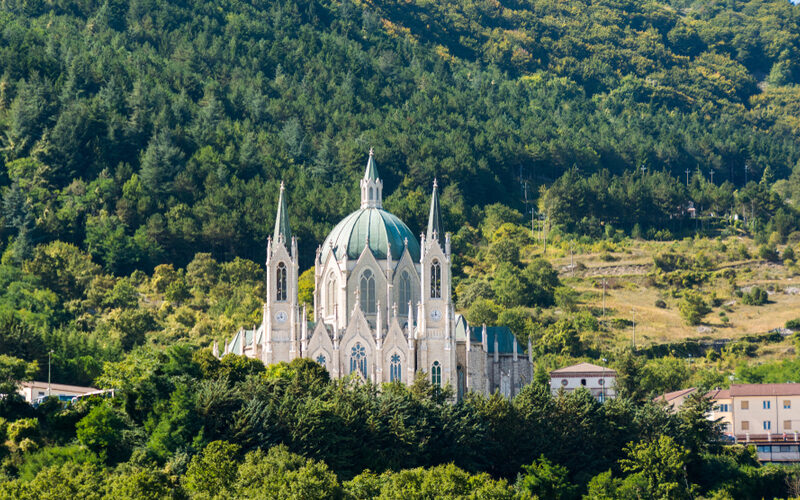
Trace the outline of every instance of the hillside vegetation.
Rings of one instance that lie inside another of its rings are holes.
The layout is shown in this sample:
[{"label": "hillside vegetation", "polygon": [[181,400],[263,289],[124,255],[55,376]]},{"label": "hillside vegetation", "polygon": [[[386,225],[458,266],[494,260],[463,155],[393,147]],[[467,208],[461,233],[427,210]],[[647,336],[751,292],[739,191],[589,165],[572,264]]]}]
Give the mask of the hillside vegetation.
[{"label": "hillside vegetation", "polygon": [[[751,449],[719,446],[720,429],[705,419],[708,402],[697,399],[676,415],[650,401],[655,394],[690,386],[705,389],[737,382],[796,382],[800,295],[800,9],[785,1],[472,1],[2,0],[0,15],[0,394],[12,392],[17,381],[30,378],[117,388],[117,397],[62,407],[51,400],[34,409],[12,397],[0,398],[0,498],[248,497],[257,494],[341,498],[459,495],[487,498],[664,498],[787,496],[797,471],[759,466]],[[460,404],[421,377],[412,387],[333,381],[308,359],[271,366],[233,355],[217,360],[208,346],[260,321],[265,243],[271,232],[280,181],[286,181],[291,224],[300,246],[300,301],[312,301],[314,249],[338,220],[357,207],[359,177],[372,146],[385,187],[385,206],[418,233],[424,227],[432,179],[439,178],[444,227],[452,232],[455,307],[474,324],[504,324],[534,350],[535,380],[515,400],[471,394]],[[585,392],[551,398],[546,370],[581,360],[612,366],[619,372],[620,399],[602,406]],[[636,314],[636,351],[631,345]]]},{"label": "hillside vegetation", "polygon": [[171,3],[156,0],[62,1],[48,2],[7,0],[0,15],[0,114],[6,235],[24,233],[22,245],[57,239],[83,247],[110,272],[126,273],[168,262],[183,267],[199,249],[225,260],[238,256],[260,261],[281,178],[288,182],[291,215],[306,263],[332,224],[356,206],[356,182],[369,147],[374,146],[389,195],[386,205],[418,230],[424,214],[424,198],[433,176],[440,178],[451,229],[468,220],[476,225],[481,206],[497,200],[519,208],[524,197],[519,180],[531,180],[530,198],[540,183],[552,181],[574,166],[586,175],[606,168],[612,176],[644,168],[683,179],[685,169],[739,187],[747,180],[787,180],[800,158],[800,16],[798,9],[783,1],[666,3],[610,2],[430,2],[404,3],[191,1]]}]

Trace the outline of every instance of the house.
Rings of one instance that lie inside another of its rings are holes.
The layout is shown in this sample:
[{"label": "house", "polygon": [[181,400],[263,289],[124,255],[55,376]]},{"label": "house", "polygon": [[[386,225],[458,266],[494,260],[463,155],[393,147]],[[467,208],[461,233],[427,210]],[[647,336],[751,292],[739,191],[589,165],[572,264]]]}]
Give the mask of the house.
[{"label": "house", "polygon": [[670,392],[654,398],[654,402],[664,402],[673,412],[677,410],[691,394],[696,393],[698,389],[694,387],[691,388]]},{"label": "house", "polygon": [[[734,384],[728,389],[714,389],[705,395],[713,404],[708,416],[710,420],[718,421],[722,431],[732,443],[751,444],[756,447],[759,460],[765,462],[800,462],[800,440],[798,436],[800,429],[800,383],[783,383],[779,384]],[[695,388],[665,394],[655,399],[662,400],[674,408],[678,408],[690,393],[696,392]]]},{"label": "house", "polygon": [[756,446],[759,460],[774,462],[800,462],[800,442],[797,435],[800,430],[800,383],[782,383],[778,384],[734,384],[727,390],[715,390],[707,395],[715,403],[709,418],[720,419],[724,432],[732,437],[735,442],[752,444]]},{"label": "house", "polygon": [[608,399],[613,399],[616,395],[616,371],[609,368],[585,362],[559,369],[550,372],[550,386],[552,394],[556,395],[561,390],[570,392],[580,387],[587,389],[602,402]]},{"label": "house", "polygon": [[40,381],[21,382],[18,392],[29,403],[34,403],[39,402],[47,396],[55,396],[64,401],[70,401],[77,396],[83,396],[90,393],[98,393],[98,389],[91,387],[79,386],[51,383]]}]

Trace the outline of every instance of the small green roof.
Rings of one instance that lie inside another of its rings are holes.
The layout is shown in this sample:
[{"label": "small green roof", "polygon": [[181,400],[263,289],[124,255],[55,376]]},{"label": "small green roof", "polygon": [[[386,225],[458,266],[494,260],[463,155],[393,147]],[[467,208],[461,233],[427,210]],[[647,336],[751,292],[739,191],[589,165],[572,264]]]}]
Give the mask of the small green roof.
[{"label": "small green roof", "polygon": [[407,242],[409,253],[414,262],[418,262],[420,257],[420,250],[418,242],[409,228],[398,218],[390,213],[378,208],[362,208],[345,217],[330,233],[323,244],[321,257],[324,262],[332,247],[336,259],[341,259],[346,255],[348,259],[356,259],[360,256],[368,241],[370,249],[376,259],[386,259],[390,244],[392,258],[396,260],[401,257]]},{"label": "small green roof", "polygon": [[[506,326],[487,326],[487,346],[489,354],[493,354],[495,338],[497,338],[498,344],[498,353],[503,354],[512,354],[514,350],[514,333]],[[482,326],[471,326],[471,341],[475,343],[482,343]],[[525,354],[525,349],[518,341],[517,346],[517,354]]]}]

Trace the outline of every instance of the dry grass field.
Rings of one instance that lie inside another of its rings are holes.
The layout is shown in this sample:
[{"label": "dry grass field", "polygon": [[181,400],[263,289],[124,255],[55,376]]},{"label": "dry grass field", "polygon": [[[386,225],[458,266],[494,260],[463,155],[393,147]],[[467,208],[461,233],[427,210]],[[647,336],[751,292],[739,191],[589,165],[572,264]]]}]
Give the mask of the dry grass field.
[{"label": "dry grass field", "polygon": [[[597,310],[602,308],[602,280],[607,282],[605,298],[607,324],[611,324],[615,317],[636,322],[636,342],[639,347],[691,339],[735,339],[744,335],[759,334],[783,327],[788,320],[800,318],[800,272],[795,264],[788,265],[767,262],[756,258],[742,259],[737,250],[744,247],[754,256],[758,251],[751,239],[730,238],[726,240],[690,240],[663,243],[629,241],[612,249],[600,251],[586,246],[574,245],[572,261],[575,265],[570,268],[569,246],[565,243],[548,250],[548,258],[559,271],[562,281],[580,292],[582,304]],[[678,289],[658,284],[654,276],[654,256],[667,251],[694,258],[701,254],[713,262],[711,272],[729,268],[736,271],[735,286],[747,290],[754,285],[769,290],[769,302],[761,306],[745,305],[734,293],[734,288],[725,278],[713,277],[697,288],[709,303],[715,296],[718,304],[700,325],[690,326],[682,318],[678,308],[681,297]],[[630,326],[615,328],[598,340],[604,344],[620,345],[630,343],[633,330]],[[662,300],[667,307],[656,307],[656,300]]]}]

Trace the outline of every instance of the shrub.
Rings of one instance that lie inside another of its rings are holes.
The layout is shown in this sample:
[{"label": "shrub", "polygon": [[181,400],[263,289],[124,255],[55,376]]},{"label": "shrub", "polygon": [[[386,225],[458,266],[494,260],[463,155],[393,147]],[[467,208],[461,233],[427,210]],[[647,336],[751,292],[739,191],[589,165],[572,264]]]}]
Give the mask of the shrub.
[{"label": "shrub", "polygon": [[689,325],[696,325],[700,323],[703,317],[711,311],[711,309],[700,294],[692,292],[686,292],[683,299],[679,304],[679,309],[682,316]]},{"label": "shrub", "polygon": [[751,305],[758,306],[765,304],[768,300],[768,293],[763,289],[759,287],[753,287],[749,293],[744,293],[742,296],[742,303],[747,305]]},{"label": "shrub", "polygon": [[35,418],[26,418],[24,419],[20,419],[10,423],[7,428],[7,436],[10,441],[18,445],[20,445],[24,439],[34,439],[39,437],[39,420]]},{"label": "shrub", "polygon": [[780,260],[779,255],[775,247],[773,246],[762,245],[759,249],[759,254],[758,254],[760,258],[771,262],[779,262]]},{"label": "shrub", "polygon": [[657,299],[655,302],[655,307],[665,309],[667,308],[667,305],[665,301],[661,299]]},{"label": "shrub", "polygon": [[785,327],[788,329],[796,330],[800,330],[800,318],[790,320],[786,322]]}]

